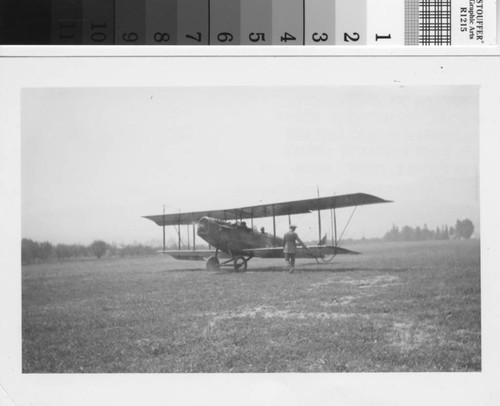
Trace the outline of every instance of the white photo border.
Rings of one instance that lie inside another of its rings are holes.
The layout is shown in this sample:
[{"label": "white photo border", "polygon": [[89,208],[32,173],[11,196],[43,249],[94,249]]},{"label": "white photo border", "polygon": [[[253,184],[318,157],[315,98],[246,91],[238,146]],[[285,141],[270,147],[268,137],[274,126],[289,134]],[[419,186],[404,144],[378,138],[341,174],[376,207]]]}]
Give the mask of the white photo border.
[{"label": "white photo border", "polygon": [[[465,405],[475,404],[496,405],[500,400],[498,382],[500,366],[499,332],[500,328],[500,261],[496,243],[500,240],[500,175],[500,57],[367,57],[321,58],[299,57],[280,58],[242,57],[225,58],[192,56],[188,58],[105,57],[99,58],[3,58],[0,65],[1,88],[0,107],[3,114],[0,123],[0,200],[2,211],[0,245],[0,399],[8,405],[101,404],[157,404],[196,405],[271,404],[275,405],[332,404],[438,405],[442,404]],[[444,86],[470,85],[480,87],[480,175],[481,238],[482,372],[464,373],[232,374],[24,374],[21,367],[21,261],[20,252],[21,230],[21,93],[24,88],[75,87],[152,87],[285,86]]]}]

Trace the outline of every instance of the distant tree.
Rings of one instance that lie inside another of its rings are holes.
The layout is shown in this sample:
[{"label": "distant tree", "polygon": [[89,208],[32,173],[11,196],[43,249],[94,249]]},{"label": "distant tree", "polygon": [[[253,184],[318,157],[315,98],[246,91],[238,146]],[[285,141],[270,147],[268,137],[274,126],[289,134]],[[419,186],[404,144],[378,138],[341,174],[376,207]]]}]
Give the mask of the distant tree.
[{"label": "distant tree", "polygon": [[92,253],[89,247],[79,244],[77,245],[73,245],[71,246],[75,256],[80,257],[87,257],[92,256]]},{"label": "distant tree", "polygon": [[118,250],[116,243],[112,243],[107,245],[108,253],[109,255],[113,256],[117,254]]},{"label": "distant tree", "polygon": [[462,233],[464,238],[469,239],[470,239],[474,231],[474,226],[471,220],[467,219],[465,219],[462,223],[462,228],[463,226]]},{"label": "distant tree", "polygon": [[399,228],[397,227],[393,224],[393,225],[392,229],[385,234],[383,238],[388,241],[399,241],[401,238]]},{"label": "distant tree", "polygon": [[429,230],[426,223],[424,226],[422,230],[422,238],[425,240],[430,240],[435,239],[435,235],[434,235],[433,231]]},{"label": "distant tree", "polygon": [[57,244],[55,248],[55,252],[56,256],[59,261],[64,260],[70,257],[70,250],[67,244]]},{"label": "distant tree", "polygon": [[419,225],[416,228],[406,225],[400,229],[395,225],[393,224],[392,229],[384,234],[383,239],[387,241],[418,241],[441,240],[458,239],[462,238],[466,239],[470,239],[474,231],[474,225],[469,219],[461,220],[457,220],[455,227],[448,227],[447,225],[437,226],[435,230],[429,229],[425,223],[422,229]]},{"label": "distant tree", "polygon": [[414,231],[411,227],[406,225],[406,226],[403,227],[401,231],[402,240],[405,241],[409,241],[413,240],[414,232]]},{"label": "distant tree", "polygon": [[449,238],[458,238],[455,235],[455,230],[453,226],[452,225],[449,229]]},{"label": "distant tree", "polygon": [[27,239],[23,238],[22,241],[21,247],[22,259],[22,263],[25,264],[29,264],[35,262],[37,258],[37,249],[38,243],[37,243],[30,239]]},{"label": "distant tree", "polygon": [[417,226],[414,232],[414,240],[419,241],[423,240],[423,234],[422,229],[418,226]]},{"label": "distant tree", "polygon": [[42,242],[40,245],[39,252],[39,256],[40,260],[45,261],[52,257],[53,252],[54,248],[50,242]]},{"label": "distant tree", "polygon": [[467,219],[463,220],[464,221],[457,220],[456,227],[455,226],[457,237],[466,239],[470,239],[474,230],[474,226],[471,220]]},{"label": "distant tree", "polygon": [[448,226],[445,226],[444,231],[442,233],[442,239],[444,240],[448,240],[449,238],[449,231]]},{"label": "distant tree", "polygon": [[101,258],[106,252],[108,246],[107,243],[101,240],[96,240],[90,245],[90,249],[94,255],[98,258]]}]

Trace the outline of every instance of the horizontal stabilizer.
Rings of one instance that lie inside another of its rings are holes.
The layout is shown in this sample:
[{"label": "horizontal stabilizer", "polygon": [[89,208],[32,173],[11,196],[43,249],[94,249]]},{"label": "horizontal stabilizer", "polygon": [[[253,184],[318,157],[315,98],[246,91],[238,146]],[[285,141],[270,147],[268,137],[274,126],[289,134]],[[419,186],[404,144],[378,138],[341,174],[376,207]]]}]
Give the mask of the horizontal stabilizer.
[{"label": "horizontal stabilizer", "polygon": [[[360,253],[340,247],[321,245],[317,245],[315,246],[309,246],[307,250],[302,247],[297,248],[296,258],[320,258],[325,256],[338,255],[356,255]],[[261,248],[244,250],[244,252],[256,257],[269,258],[284,258],[283,247],[272,247],[270,248]]]}]

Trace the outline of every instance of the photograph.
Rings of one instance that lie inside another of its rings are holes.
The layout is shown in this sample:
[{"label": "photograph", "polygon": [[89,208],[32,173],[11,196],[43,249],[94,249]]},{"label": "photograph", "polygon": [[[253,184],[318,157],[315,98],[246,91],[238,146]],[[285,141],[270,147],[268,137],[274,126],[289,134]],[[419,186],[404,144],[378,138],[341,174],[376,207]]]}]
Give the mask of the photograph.
[{"label": "photograph", "polygon": [[268,85],[204,84],[148,86],[27,86],[20,89],[21,300],[22,374],[213,374],[332,373],[483,372],[481,275],[480,157],[481,87],[473,82],[422,84],[352,84],[352,78],[344,84]]}]

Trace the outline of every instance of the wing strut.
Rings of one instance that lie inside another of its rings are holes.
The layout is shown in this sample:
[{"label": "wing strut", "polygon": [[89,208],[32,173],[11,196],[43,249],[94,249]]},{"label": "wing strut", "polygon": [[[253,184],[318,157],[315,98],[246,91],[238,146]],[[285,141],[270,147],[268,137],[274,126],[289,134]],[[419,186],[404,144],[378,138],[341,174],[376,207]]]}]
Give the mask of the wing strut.
[{"label": "wing strut", "polygon": [[165,241],[166,243],[165,238],[165,205],[163,205],[163,250],[164,252],[166,250]]},{"label": "wing strut", "polygon": [[330,210],[330,214],[332,225],[331,224],[332,230],[332,244],[335,246],[337,246],[337,230],[336,213],[335,204]]},{"label": "wing strut", "polygon": [[273,205],[272,204],[273,221],[273,234],[275,240],[276,238],[276,229],[275,212],[275,206]]},{"label": "wing strut", "polygon": [[341,240],[354,214],[357,208],[357,206],[355,206],[344,228],[337,243],[340,243]]},{"label": "wing strut", "polygon": [[[321,231],[321,211],[322,210],[318,209],[318,225],[319,238],[318,240],[320,245],[321,243],[321,236],[322,238]],[[319,188],[317,185],[318,203],[318,207],[319,205],[319,201],[320,195]]]},{"label": "wing strut", "polygon": [[337,241],[338,243],[337,236],[337,228],[336,215],[336,211],[334,206],[333,210],[334,220],[334,238],[335,246],[337,246]]},{"label": "wing strut", "polygon": [[335,240],[334,233],[333,228],[334,230],[333,217],[333,209],[330,209],[330,218],[331,224],[332,245],[335,246]]}]

